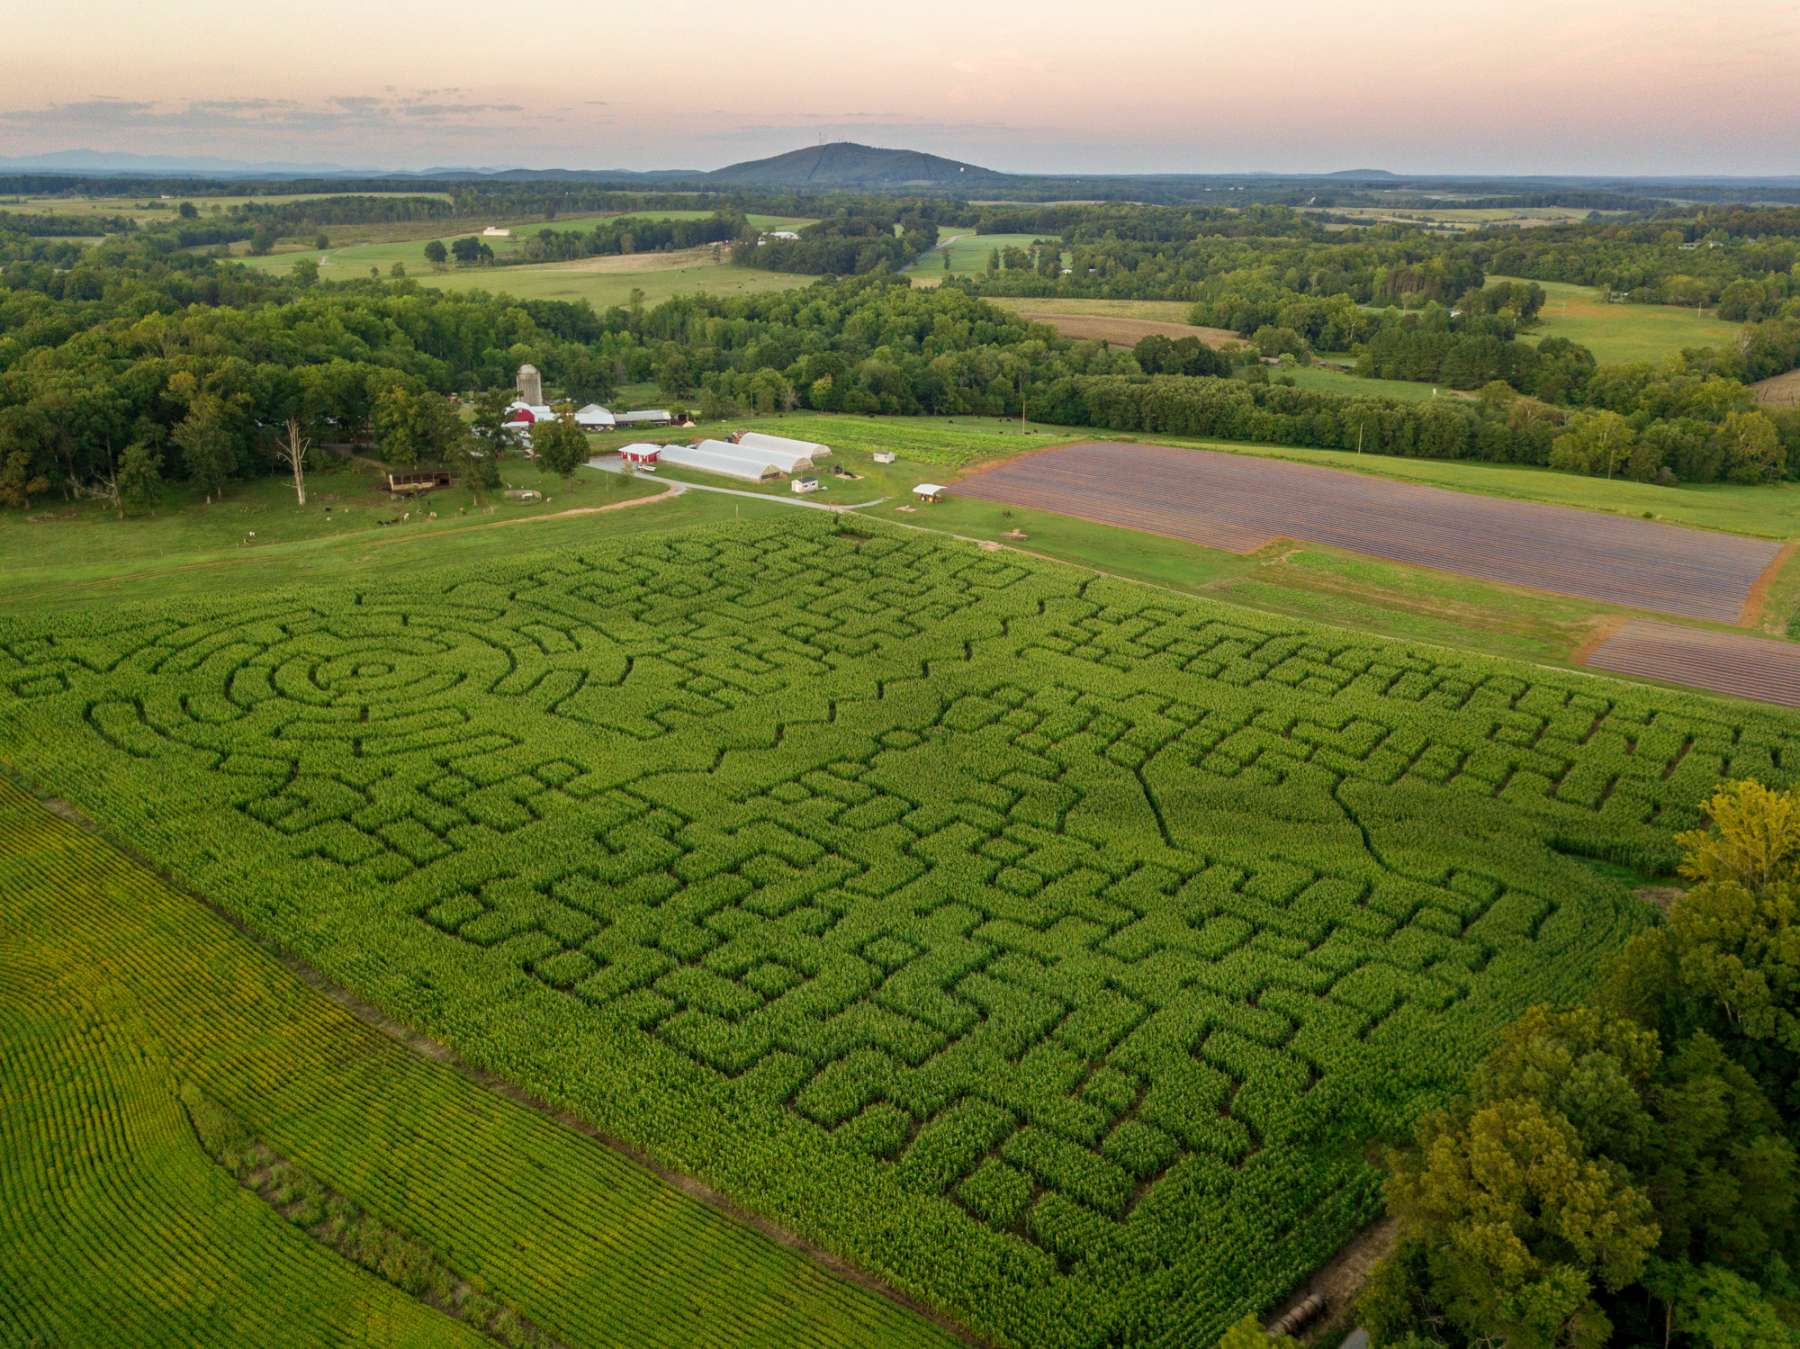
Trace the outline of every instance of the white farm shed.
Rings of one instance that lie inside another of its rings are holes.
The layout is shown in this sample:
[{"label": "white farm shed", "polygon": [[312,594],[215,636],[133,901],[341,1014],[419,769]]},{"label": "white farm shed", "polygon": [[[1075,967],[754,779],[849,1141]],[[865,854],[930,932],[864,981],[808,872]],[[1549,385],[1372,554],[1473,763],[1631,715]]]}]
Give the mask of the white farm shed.
[{"label": "white farm shed", "polygon": [[610,411],[596,404],[589,403],[574,414],[574,421],[585,430],[609,430],[615,426],[615,418]]},{"label": "white farm shed", "polygon": [[734,443],[744,447],[756,449],[759,453],[778,451],[786,453],[803,455],[814,462],[830,456],[830,448],[822,444],[758,432],[743,432],[734,437]]},{"label": "white farm shed", "polygon": [[762,458],[724,442],[707,440],[696,446],[672,445],[663,447],[659,460],[660,464],[692,469],[752,482],[785,476],[785,469],[768,458]]}]

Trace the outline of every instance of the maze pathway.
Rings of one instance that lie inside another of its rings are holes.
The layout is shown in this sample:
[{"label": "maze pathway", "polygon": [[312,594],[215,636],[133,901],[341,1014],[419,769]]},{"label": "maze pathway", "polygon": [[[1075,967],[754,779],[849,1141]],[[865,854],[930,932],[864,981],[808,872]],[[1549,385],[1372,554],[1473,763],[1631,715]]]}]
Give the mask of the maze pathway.
[{"label": "maze pathway", "polygon": [[1041,509],[1180,538],[1211,547],[1246,553],[1283,536],[1484,579],[1636,608],[1737,623],[1756,582],[1779,552],[1779,543],[1541,504],[1512,501],[1243,455],[1149,445],[1088,442],[1034,453],[965,478],[954,489],[961,495]]},{"label": "maze pathway", "polygon": [[1651,678],[1789,707],[1800,707],[1800,644],[1677,626],[1644,620],[1631,620],[1598,644],[1581,662],[1594,668]]}]

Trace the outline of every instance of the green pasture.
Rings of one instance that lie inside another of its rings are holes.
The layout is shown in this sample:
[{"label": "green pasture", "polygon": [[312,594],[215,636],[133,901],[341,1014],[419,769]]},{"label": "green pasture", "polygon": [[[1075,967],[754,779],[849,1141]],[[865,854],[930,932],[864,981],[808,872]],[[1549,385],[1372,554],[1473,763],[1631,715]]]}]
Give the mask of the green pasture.
[{"label": "green pasture", "polygon": [[1462,396],[1447,388],[1438,388],[1419,382],[1361,377],[1324,366],[1311,365],[1278,368],[1270,368],[1271,379],[1278,381],[1291,379],[1296,387],[1312,392],[1349,396],[1381,397],[1411,402],[1427,401],[1435,397],[1455,398]]},{"label": "green pasture", "polygon": [[[1591,350],[1600,363],[1664,362],[1689,347],[1731,347],[1741,333],[1741,325],[1718,319],[1708,311],[1674,306],[1607,302],[1594,288],[1564,283],[1538,281],[1548,295],[1537,325],[1526,334],[1527,338],[1564,337]],[[1491,275],[1488,282],[1524,280]]]},{"label": "green pasture", "polygon": [[[951,230],[940,231],[940,243],[904,270],[914,278],[916,284],[935,284],[946,275],[973,275],[985,272],[990,253],[1011,246],[1028,249],[1034,241],[1044,236],[1036,234],[1003,234],[975,235],[971,228],[960,235]],[[943,267],[945,254],[951,259],[948,271]]]},{"label": "green pasture", "polygon": [[73,215],[129,216],[145,224],[177,221],[179,204],[191,201],[203,218],[244,204],[280,205],[346,195],[369,196],[417,196],[448,200],[449,194],[441,192],[364,192],[348,184],[338,192],[253,195],[172,195],[166,199],[142,194],[123,196],[94,196],[86,195],[0,196],[0,212]]}]

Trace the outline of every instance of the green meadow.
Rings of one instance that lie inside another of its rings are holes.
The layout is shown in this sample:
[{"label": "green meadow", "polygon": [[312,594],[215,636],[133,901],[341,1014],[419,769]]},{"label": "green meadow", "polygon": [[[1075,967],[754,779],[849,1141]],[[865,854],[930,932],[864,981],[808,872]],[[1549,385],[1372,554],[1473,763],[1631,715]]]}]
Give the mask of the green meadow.
[{"label": "green meadow", "polygon": [[[1563,337],[1588,348],[1602,364],[1641,362],[1660,363],[1687,348],[1729,346],[1739,335],[1740,325],[1715,318],[1707,311],[1667,305],[1609,303],[1594,288],[1565,283],[1538,281],[1548,297],[1530,337]],[[1520,278],[1488,276],[1488,282],[1524,280]]]}]

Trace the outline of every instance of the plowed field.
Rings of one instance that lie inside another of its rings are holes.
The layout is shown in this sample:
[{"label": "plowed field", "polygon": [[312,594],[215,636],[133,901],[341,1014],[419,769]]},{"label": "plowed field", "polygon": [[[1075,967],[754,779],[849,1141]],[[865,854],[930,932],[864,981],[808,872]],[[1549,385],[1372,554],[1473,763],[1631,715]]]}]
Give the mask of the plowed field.
[{"label": "plowed field", "polygon": [[965,479],[954,488],[958,494],[1116,524],[1244,553],[1279,537],[1290,537],[1422,566],[1630,607],[1727,622],[1737,622],[1756,582],[1780,551],[1776,542],[1383,480],[1336,470],[1230,454],[1151,445],[1086,442],[1021,457]]}]

